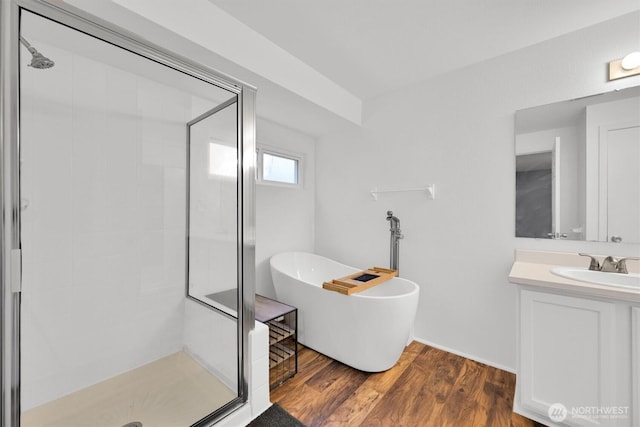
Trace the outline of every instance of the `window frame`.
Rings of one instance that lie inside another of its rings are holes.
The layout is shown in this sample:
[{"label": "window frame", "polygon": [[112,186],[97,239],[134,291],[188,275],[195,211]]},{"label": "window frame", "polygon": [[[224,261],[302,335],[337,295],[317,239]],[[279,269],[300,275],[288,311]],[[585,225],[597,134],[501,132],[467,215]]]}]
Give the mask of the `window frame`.
[{"label": "window frame", "polygon": [[[303,189],[304,179],[304,155],[299,153],[280,148],[276,148],[260,144],[257,149],[257,184],[279,187],[295,189]],[[267,180],[263,179],[263,158],[264,154],[269,154],[269,155],[286,159],[297,161],[297,183],[290,183],[278,181]]]}]

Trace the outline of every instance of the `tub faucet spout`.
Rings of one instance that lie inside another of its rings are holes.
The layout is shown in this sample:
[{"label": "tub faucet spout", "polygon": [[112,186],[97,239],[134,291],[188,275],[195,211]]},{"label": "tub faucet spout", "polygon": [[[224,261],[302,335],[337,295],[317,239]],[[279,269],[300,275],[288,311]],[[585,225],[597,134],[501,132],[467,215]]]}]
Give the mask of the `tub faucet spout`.
[{"label": "tub faucet spout", "polygon": [[400,220],[394,216],[392,211],[387,211],[387,215],[386,219],[390,222],[390,268],[399,272],[399,240],[404,238],[400,228]]},{"label": "tub faucet spout", "polygon": [[392,211],[387,211],[387,217],[386,219],[391,222],[390,223],[391,231],[394,231],[399,228],[400,222],[398,218],[394,216]]}]

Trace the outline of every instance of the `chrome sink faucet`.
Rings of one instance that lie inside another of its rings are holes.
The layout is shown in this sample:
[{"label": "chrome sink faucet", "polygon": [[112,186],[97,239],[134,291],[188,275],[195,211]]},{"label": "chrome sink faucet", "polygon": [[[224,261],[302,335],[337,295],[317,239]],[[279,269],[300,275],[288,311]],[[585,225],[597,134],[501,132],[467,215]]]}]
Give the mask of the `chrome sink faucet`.
[{"label": "chrome sink faucet", "polygon": [[627,266],[626,265],[626,261],[631,260],[640,260],[640,258],[636,257],[626,257],[618,259],[611,256],[607,256],[602,262],[602,265],[594,256],[584,253],[579,253],[580,256],[585,256],[590,257],[591,261],[590,260],[589,270],[605,272],[611,272],[624,274],[628,274]]}]

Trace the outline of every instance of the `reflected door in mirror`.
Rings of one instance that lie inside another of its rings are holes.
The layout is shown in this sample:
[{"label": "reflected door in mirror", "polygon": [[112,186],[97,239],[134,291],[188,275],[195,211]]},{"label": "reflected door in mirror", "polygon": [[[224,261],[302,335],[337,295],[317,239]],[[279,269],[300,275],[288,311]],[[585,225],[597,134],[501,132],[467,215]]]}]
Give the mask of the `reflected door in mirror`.
[{"label": "reflected door in mirror", "polygon": [[604,212],[601,212],[601,225],[602,239],[616,243],[625,242],[640,242],[640,123],[633,125],[625,124],[602,128],[601,133],[601,194],[606,202]]},{"label": "reflected door in mirror", "polygon": [[552,155],[550,151],[538,153],[521,155],[517,157],[516,176],[516,237],[548,238],[552,231]]}]

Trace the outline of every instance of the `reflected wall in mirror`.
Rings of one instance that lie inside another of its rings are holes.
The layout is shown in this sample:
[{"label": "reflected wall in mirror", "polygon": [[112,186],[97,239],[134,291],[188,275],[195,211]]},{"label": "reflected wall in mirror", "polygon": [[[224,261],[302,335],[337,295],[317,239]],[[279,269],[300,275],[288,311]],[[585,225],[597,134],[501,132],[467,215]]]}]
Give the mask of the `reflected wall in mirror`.
[{"label": "reflected wall in mirror", "polygon": [[516,237],[602,241],[618,243],[640,243],[640,86],[611,92],[517,111],[515,121],[516,187]]}]

